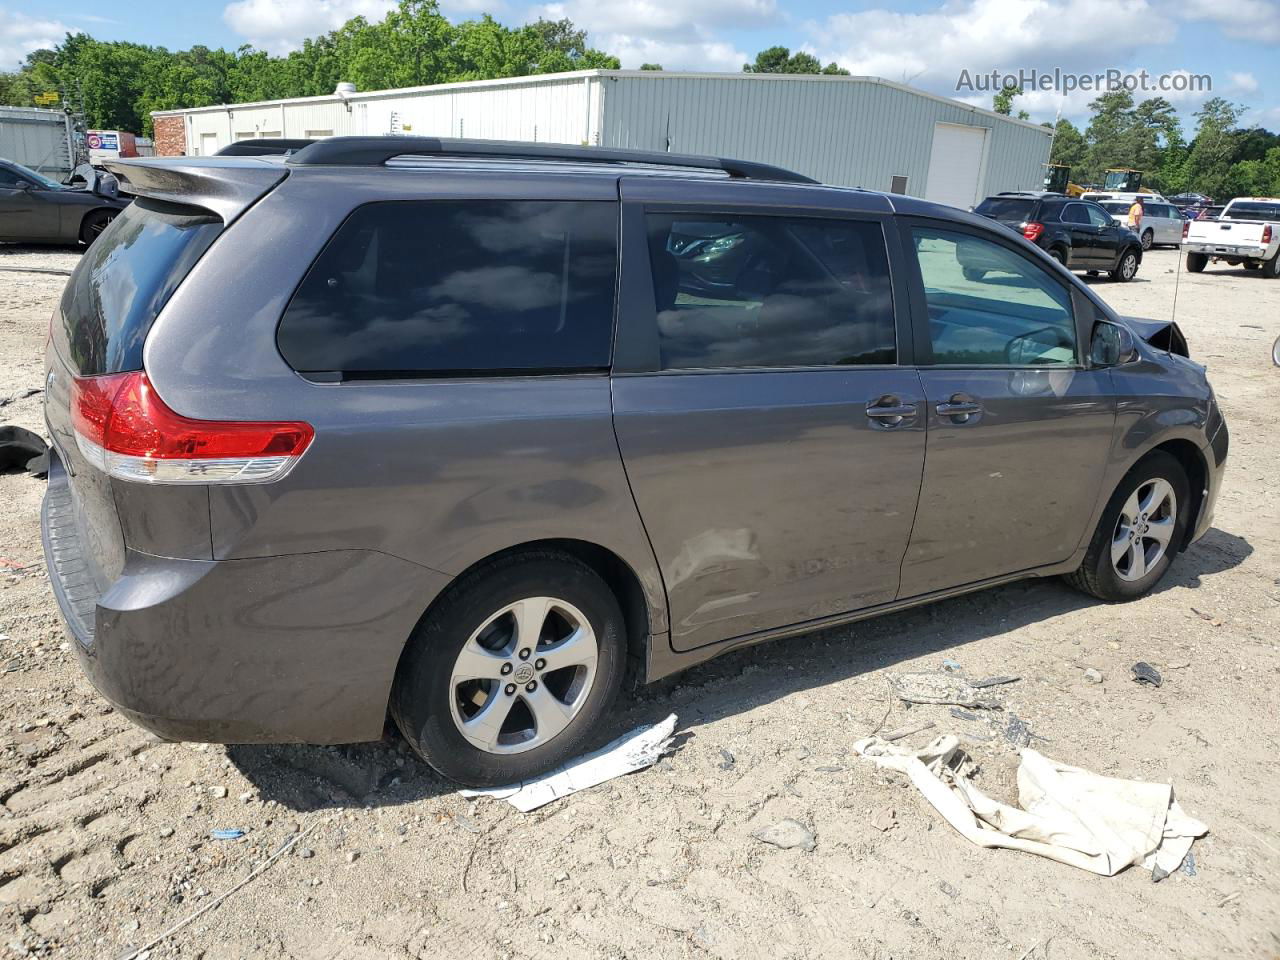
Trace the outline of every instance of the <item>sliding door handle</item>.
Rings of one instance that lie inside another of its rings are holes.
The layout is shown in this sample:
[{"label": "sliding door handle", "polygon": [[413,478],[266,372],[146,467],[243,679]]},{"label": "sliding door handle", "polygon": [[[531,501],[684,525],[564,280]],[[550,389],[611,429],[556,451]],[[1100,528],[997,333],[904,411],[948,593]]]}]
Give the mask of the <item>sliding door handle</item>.
[{"label": "sliding door handle", "polygon": [[868,403],[866,409],[866,415],[876,425],[883,428],[895,427],[907,421],[915,418],[917,410],[915,403],[905,403],[893,396],[883,396]]}]

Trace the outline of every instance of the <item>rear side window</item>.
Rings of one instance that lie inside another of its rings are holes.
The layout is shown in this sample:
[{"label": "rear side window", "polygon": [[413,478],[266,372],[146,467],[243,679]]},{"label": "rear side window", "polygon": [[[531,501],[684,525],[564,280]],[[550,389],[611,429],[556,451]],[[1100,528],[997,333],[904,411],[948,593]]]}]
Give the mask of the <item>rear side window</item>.
[{"label": "rear side window", "polygon": [[1232,202],[1221,215],[1227,218],[1236,219],[1280,220],[1280,204],[1274,204],[1248,201],[1246,202]]},{"label": "rear side window", "polygon": [[1017,198],[989,197],[981,202],[975,209],[976,213],[996,220],[1021,222],[1031,218],[1033,208],[1037,202],[1034,198]]},{"label": "rear side window", "polygon": [[64,290],[60,306],[61,322],[54,324],[54,335],[59,351],[78,374],[95,375],[142,369],[142,348],[154,319],[196,262],[222,230],[222,221],[207,211],[140,198],[122,212],[85,253]]},{"label": "rear side window", "polygon": [[666,369],[813,366],[896,363],[896,338],[889,269],[883,231],[877,222],[739,215],[650,213],[646,219],[656,305],[661,368]]},{"label": "rear side window", "polygon": [[346,377],[406,376],[588,371],[606,369],[610,362],[617,255],[617,205],[605,202],[486,201],[427,201],[378,202],[358,208],[338,229],[307,274],[281,320],[277,342],[284,358],[299,372],[339,373]]}]

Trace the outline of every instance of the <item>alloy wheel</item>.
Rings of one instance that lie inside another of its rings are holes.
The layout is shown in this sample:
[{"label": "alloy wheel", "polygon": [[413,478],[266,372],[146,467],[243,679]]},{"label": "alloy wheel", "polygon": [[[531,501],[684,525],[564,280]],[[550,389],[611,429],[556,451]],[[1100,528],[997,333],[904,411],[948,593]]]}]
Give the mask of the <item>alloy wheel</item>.
[{"label": "alloy wheel", "polygon": [[1141,579],[1149,573],[1166,554],[1177,522],[1177,501],[1172,485],[1162,478],[1157,477],[1141,484],[1125,502],[1121,509],[1111,543],[1111,558],[1114,570],[1120,579],[1131,582]]},{"label": "alloy wheel", "polygon": [[1121,266],[1121,272],[1124,279],[1129,280],[1136,274],[1137,268],[1137,258],[1132,252],[1125,256]]},{"label": "alloy wheel", "polygon": [[566,601],[544,596],[522,599],[493,613],[469,638],[456,657],[450,680],[451,715],[458,730],[470,744],[488,753],[517,754],[541,746],[565,729],[584,705],[595,681],[599,650],[596,634],[584,614]]}]

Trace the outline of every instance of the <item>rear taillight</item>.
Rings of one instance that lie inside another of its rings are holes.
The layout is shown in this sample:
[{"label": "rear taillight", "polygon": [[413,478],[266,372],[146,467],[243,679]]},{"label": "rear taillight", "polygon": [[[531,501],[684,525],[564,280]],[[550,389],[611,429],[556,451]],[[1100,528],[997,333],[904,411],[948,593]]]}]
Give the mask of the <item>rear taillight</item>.
[{"label": "rear taillight", "polygon": [[312,427],[304,422],[233,422],[194,420],[177,414],[163,403],[143,371],[74,379],[71,412],[79,450],[93,465],[119,479],[153,483],[243,483],[271,481],[282,477],[304,453],[315,435]]},{"label": "rear taillight", "polygon": [[1043,234],[1045,229],[1043,223],[1032,221],[1027,221],[1022,224],[1022,235],[1028,240],[1034,242],[1038,240]]},{"label": "rear taillight", "polygon": [[1265,245],[1270,243],[1273,235],[1272,226],[1269,224],[1265,224],[1262,233],[1261,242]]},{"label": "rear taillight", "polygon": [[1189,232],[1189,227],[1190,221],[1184,220],[1182,228],[1182,235],[1185,240],[1188,236]]}]

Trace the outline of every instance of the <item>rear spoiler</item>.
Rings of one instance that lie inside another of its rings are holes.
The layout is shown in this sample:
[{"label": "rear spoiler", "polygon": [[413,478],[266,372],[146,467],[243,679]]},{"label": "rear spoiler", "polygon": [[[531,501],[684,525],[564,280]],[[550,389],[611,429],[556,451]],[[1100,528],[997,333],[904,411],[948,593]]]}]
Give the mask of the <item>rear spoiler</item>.
[{"label": "rear spoiler", "polygon": [[213,156],[244,156],[289,155],[310,145],[316,141],[312,139],[257,138],[235,142],[216,152]]},{"label": "rear spoiler", "polygon": [[120,181],[122,190],[139,196],[209,209],[228,224],[285,178],[289,172],[279,163],[209,157],[174,157],[170,158],[141,158],[107,161],[104,166]]}]

